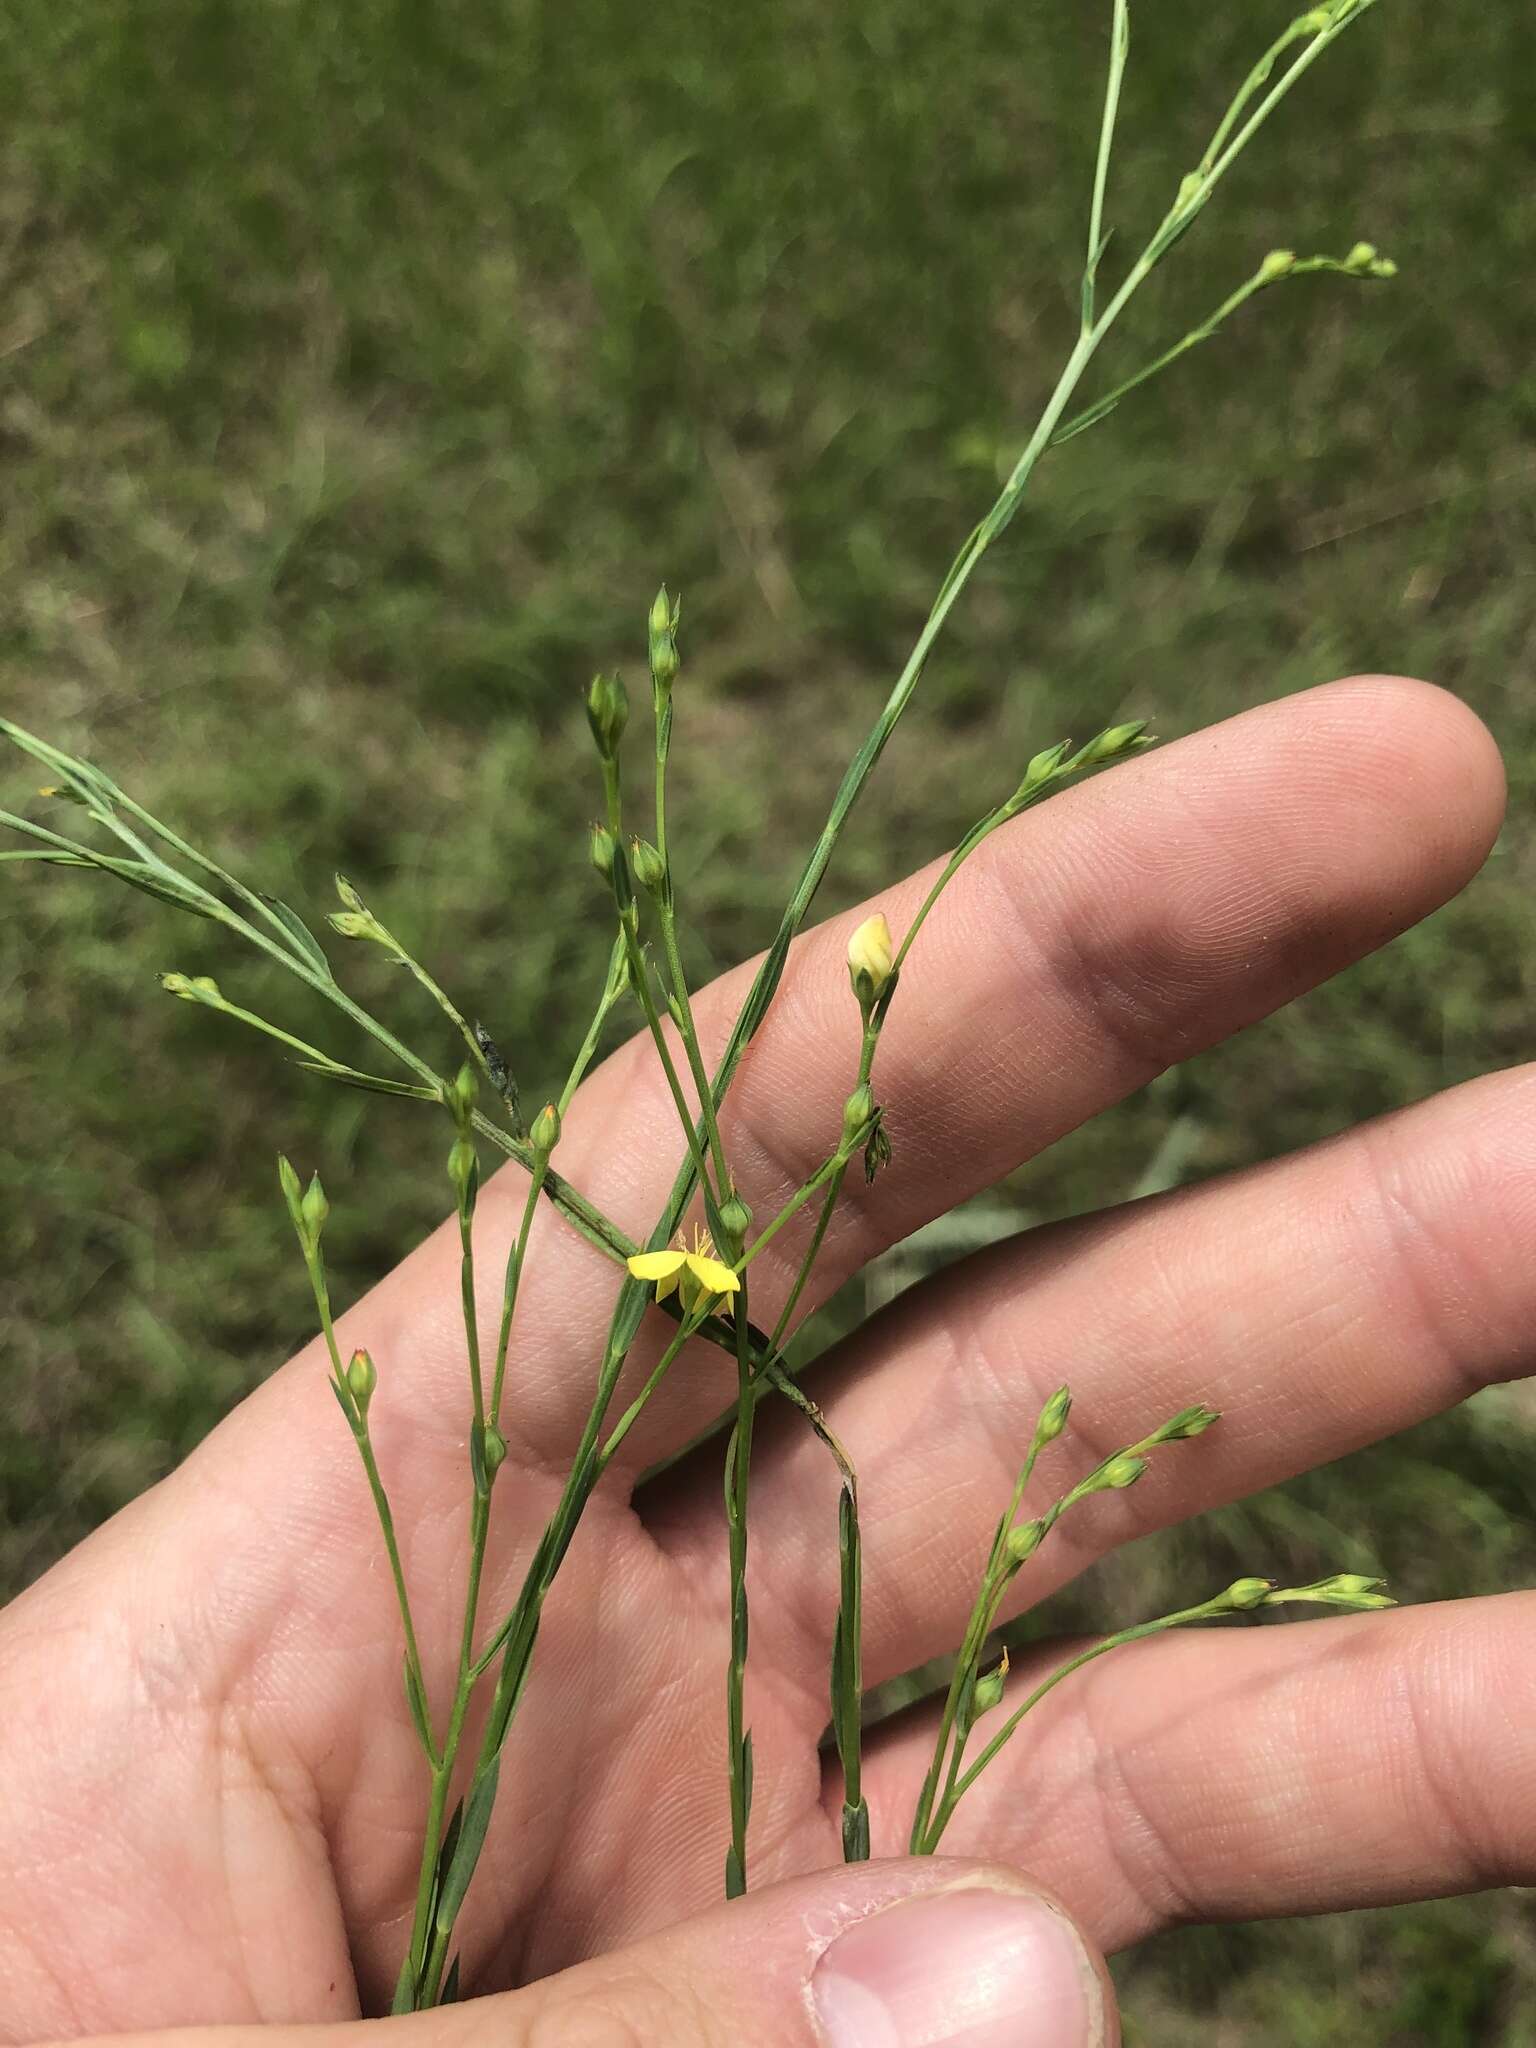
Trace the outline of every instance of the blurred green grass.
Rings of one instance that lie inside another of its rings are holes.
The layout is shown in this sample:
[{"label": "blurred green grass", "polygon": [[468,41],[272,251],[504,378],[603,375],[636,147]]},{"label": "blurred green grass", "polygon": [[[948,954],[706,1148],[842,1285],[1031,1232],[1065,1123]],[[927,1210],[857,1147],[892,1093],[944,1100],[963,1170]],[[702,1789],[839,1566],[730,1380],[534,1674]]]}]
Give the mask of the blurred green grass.
[{"label": "blurred green grass", "polygon": [[[759,944],[852,742],[868,723],[954,545],[988,501],[1068,340],[1105,10],[883,0],[766,9],[408,0],[142,0],[133,10],[15,0],[0,19],[10,118],[0,149],[1,704],[94,756],[272,890],[314,908],[341,864],[520,1056],[530,1095],[555,1075],[602,951],[580,845],[592,784],[578,688],[595,665],[636,662],[645,601],[662,575],[685,595],[688,720],[676,798],[699,972]],[[1296,287],[1052,463],[965,605],[827,885],[829,909],[947,845],[997,789],[997,764],[1125,714],[1172,735],[1350,668],[1431,674],[1489,718],[1512,773],[1512,825],[1475,889],[1386,953],[1103,1118],[1020,1176],[1008,1199],[1038,1218],[1262,1158],[1530,1051],[1536,401],[1536,16],[1391,0],[1317,72],[1150,295],[1115,360],[1127,367],[1217,299],[1273,243],[1340,250],[1365,232],[1403,264],[1390,292]],[[326,1166],[342,1292],[365,1285],[438,1217],[438,1140],[419,1119],[316,1090],[153,985],[156,969],[225,967],[200,931],[71,875],[7,875],[0,981],[7,1115],[0,1586],[14,1588],[177,1459],[307,1328],[270,1181],[277,1147]],[[1409,1912],[1169,1937],[1126,1963],[1127,1995],[1149,2042],[1406,2044],[1536,2042],[1536,1955],[1527,1903],[1513,1895]],[[1488,1590],[1536,1574],[1524,1414],[1502,1397],[1136,1553],[1056,1611],[1086,1618],[1271,1557],[1386,1564],[1412,1596]],[[1166,1],[1139,24],[1114,206],[1128,233],[1150,220],[1277,11]],[[296,1019],[290,992],[241,982]]]}]

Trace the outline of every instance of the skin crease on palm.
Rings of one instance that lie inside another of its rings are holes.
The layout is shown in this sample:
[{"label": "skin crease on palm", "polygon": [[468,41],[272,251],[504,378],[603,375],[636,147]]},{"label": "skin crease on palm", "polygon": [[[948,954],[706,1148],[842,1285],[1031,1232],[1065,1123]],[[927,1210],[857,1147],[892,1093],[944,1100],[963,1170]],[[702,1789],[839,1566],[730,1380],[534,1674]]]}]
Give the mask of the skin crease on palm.
[{"label": "skin crease on palm", "polygon": [[[0,1616],[0,2042],[17,2043],[197,2022],[342,2019],[387,2004],[411,1906],[426,1786],[400,1686],[398,1623],[366,1489],[314,1346],[265,1382],[173,1476],[115,1519]],[[924,1286],[819,1369],[815,1390],[860,1463],[866,1528],[866,1680],[873,1684],[953,1644],[1039,1400],[1064,1378],[1075,1388],[1074,1430],[1053,1453],[1062,1479],[1189,1401],[1226,1411],[1218,1431],[1161,1459],[1136,1490],[1090,1502],[1025,1575],[1034,1598],[1122,1540],[1338,1456],[1524,1369],[1536,1286],[1536,1072],[1493,1075],[1283,1162],[1019,1238]],[[1313,691],[1163,747],[1016,820],[967,867],[912,954],[876,1066],[896,1160],[871,1193],[853,1182],[818,1273],[817,1292],[1174,1062],[1261,1017],[1426,915],[1473,877],[1498,831],[1504,787],[1492,740],[1457,700],[1422,684],[1372,677]],[[1326,1909],[1532,1879],[1536,1836],[1536,1595],[1143,1644],[1063,1686],[963,1806],[944,1847],[1027,1869],[1111,1951],[1173,1920]],[[724,1849],[725,1558],[716,1447],[639,1490],[634,1478],[730,1403],[730,1364],[704,1345],[682,1359],[590,1508],[551,1601],[464,1928],[466,1981],[479,1991],[531,1980],[716,1904]],[[838,1790],[817,1763],[836,1569],[831,1478],[804,1426],[765,1411],[752,1496],[754,1885],[836,1862]],[[381,1371],[373,1412],[430,1673],[454,1661],[466,1547],[465,1376],[455,1237],[445,1228],[343,1318],[342,1343],[367,1343]],[[484,1615],[503,1612],[557,1492],[588,1401],[616,1270],[544,1210],[519,1311]],[[856,911],[807,934],[730,1099],[725,1129],[745,1195],[765,1218],[828,1150],[856,1056],[857,1020],[841,958]],[[635,1041],[592,1077],[567,1120],[559,1167],[633,1235],[649,1230],[682,1147],[650,1048]],[[923,1709],[877,1732],[865,1768],[878,1856],[900,1854],[932,1731]],[[523,1177],[510,1167],[483,1194],[476,1232],[488,1329]],[[747,969],[700,999],[706,1051],[721,1044]],[[753,1317],[769,1321],[796,1250],[754,1266]],[[925,884],[919,876],[877,899],[899,936]]]}]

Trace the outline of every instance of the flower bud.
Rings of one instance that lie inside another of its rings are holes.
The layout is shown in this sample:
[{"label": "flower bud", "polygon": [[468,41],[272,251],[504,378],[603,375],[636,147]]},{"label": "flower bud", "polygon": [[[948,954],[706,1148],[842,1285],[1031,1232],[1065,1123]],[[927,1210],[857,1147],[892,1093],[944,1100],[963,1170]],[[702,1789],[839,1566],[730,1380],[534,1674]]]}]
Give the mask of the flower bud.
[{"label": "flower bud", "polygon": [[665,585],[658,592],[650,611],[648,623],[649,655],[651,674],[658,688],[665,691],[673,681],[679,665],[675,636],[678,610],[670,603]]},{"label": "flower bud", "polygon": [[378,1381],[377,1370],[368,1351],[359,1348],[354,1353],[346,1371],[346,1385],[361,1415],[365,1415]]},{"label": "flower bud", "polygon": [[600,754],[606,761],[615,757],[627,722],[628,712],[627,693],[619,677],[597,674],[589,686],[586,702],[587,717]]},{"label": "flower bud", "polygon": [[1071,1394],[1067,1387],[1063,1386],[1053,1394],[1042,1410],[1035,1430],[1035,1443],[1039,1448],[1057,1440],[1064,1430],[1071,1409]]},{"label": "flower bud", "polygon": [[188,977],[182,973],[165,973],[159,977],[161,985],[166,992],[185,1000],[207,1003],[216,1005],[222,1002],[222,994],[215,980],[208,976]]},{"label": "flower bud", "polygon": [[487,1425],[484,1432],[483,1457],[485,1471],[488,1480],[493,1478],[506,1458],[507,1447],[504,1437],[494,1425]]},{"label": "flower bud", "polygon": [[594,869],[605,878],[612,878],[616,852],[616,846],[612,833],[602,823],[595,823],[590,827],[589,848],[589,858]]},{"label": "flower bud", "polygon": [[866,1006],[881,997],[891,980],[894,964],[893,944],[888,924],[883,914],[875,913],[857,927],[850,940],[847,957],[851,981],[859,1001]]},{"label": "flower bud", "polygon": [[1140,720],[1125,723],[1106,729],[1089,742],[1077,755],[1074,765],[1080,768],[1093,767],[1111,761],[1152,743],[1143,739],[1147,721]]},{"label": "flower bud", "polygon": [[862,1083],[847,1099],[844,1106],[842,1144],[849,1148],[864,1130],[874,1113],[874,1105],[872,1091],[868,1083]]},{"label": "flower bud", "polygon": [[1038,1519],[1014,1525],[1007,1533],[1005,1547],[1008,1555],[1015,1565],[1021,1565],[1033,1555],[1043,1541],[1046,1531],[1043,1522]]},{"label": "flower bud", "polygon": [[464,1062],[447,1090],[447,1106],[461,1132],[469,1128],[478,1095],[478,1080],[474,1069],[469,1062]]},{"label": "flower bud", "polygon": [[1148,1459],[1130,1454],[1122,1454],[1106,1462],[1097,1476],[1097,1484],[1093,1490],[1108,1489],[1121,1490],[1130,1486],[1140,1479],[1148,1468]]},{"label": "flower bud", "polygon": [[631,840],[629,852],[632,872],[637,883],[651,894],[658,894],[663,891],[667,878],[667,866],[658,849],[643,838],[637,837]]},{"label": "flower bud", "polygon": [[342,937],[354,940],[379,940],[379,927],[373,917],[365,912],[344,911],[328,914],[328,924]]},{"label": "flower bud", "polygon": [[1294,270],[1297,258],[1294,250],[1276,249],[1266,255],[1257,273],[1257,282],[1261,285],[1268,285],[1288,275]]},{"label": "flower bud", "polygon": [[752,1214],[748,1206],[734,1190],[719,1209],[719,1222],[732,1246],[739,1247],[744,1241],[751,1226]]},{"label": "flower bud", "polygon": [[1251,1611],[1263,1605],[1278,1582],[1272,1579],[1249,1577],[1234,1582],[1221,1597],[1226,1605],[1237,1611]]},{"label": "flower bud", "polygon": [[1156,1431],[1152,1441],[1162,1443],[1187,1440],[1201,1435],[1220,1419],[1220,1413],[1202,1403],[1182,1411],[1163,1425]]},{"label": "flower bud", "polygon": [[302,1224],[312,1240],[318,1241],[330,1211],[330,1206],[324,1192],[319,1175],[315,1172],[302,1198],[300,1209]]},{"label": "flower bud", "polygon": [[536,1155],[546,1160],[558,1144],[561,1133],[561,1116],[555,1103],[551,1102],[545,1105],[535,1118],[530,1133],[530,1142]]},{"label": "flower bud", "polygon": [[1028,763],[1023,781],[1017,794],[1021,797],[1033,792],[1040,784],[1050,779],[1061,766],[1070,748],[1070,741],[1063,741],[1052,747],[1036,754]]},{"label": "flower bud", "polygon": [[1009,1667],[1008,1655],[1005,1648],[998,1666],[977,1680],[972,1693],[972,1718],[979,1718],[996,1707],[1001,1702]]},{"label": "flower bud", "polygon": [[337,872],[334,877],[335,886],[339,898],[347,909],[356,912],[365,912],[366,907],[359,893],[346,877]]}]

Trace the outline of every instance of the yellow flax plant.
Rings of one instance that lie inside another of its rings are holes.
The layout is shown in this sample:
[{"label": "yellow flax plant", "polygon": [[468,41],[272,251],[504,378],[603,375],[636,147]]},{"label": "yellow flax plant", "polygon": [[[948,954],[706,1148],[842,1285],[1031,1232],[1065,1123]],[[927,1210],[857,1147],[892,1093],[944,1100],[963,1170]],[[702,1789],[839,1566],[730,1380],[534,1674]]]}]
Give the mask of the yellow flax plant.
[{"label": "yellow flax plant", "polygon": [[[684,965],[685,907],[667,781],[675,728],[686,731],[679,602],[663,587],[650,605],[643,632],[651,700],[640,816],[624,774],[636,744],[623,680],[602,673],[585,692],[602,793],[587,851],[602,885],[593,1011],[556,1096],[525,1122],[515,1055],[411,954],[381,912],[340,876],[328,938],[381,949],[430,1000],[433,1029],[415,1044],[350,994],[310,921],[200,850],[97,767],[0,718],[0,732],[47,775],[44,802],[73,809],[76,831],[16,809],[0,818],[24,842],[0,861],[49,863],[116,880],[192,918],[220,947],[220,979],[201,969],[164,975],[164,988],[274,1042],[308,1079],[364,1091],[443,1117],[464,1323],[467,1567],[453,1683],[428,1686],[388,1490],[372,1448],[371,1413],[391,1396],[388,1358],[339,1353],[324,1256],[326,1193],[283,1160],[279,1180],[312,1289],[332,1386],[374,1504],[401,1616],[402,1700],[423,1754],[423,1825],[416,1898],[393,2003],[397,2013],[435,2008],[460,1994],[456,1928],[497,1800],[501,1761],[534,1669],[543,1608],[592,1494],[688,1343],[712,1343],[734,1360],[736,1384],[723,1458],[727,1781],[722,1799],[725,1891],[744,1892],[750,1877],[752,1748],[747,1716],[747,1581],[754,1417],[766,1398],[790,1403],[827,1449],[837,1480],[838,1602],[830,1632],[830,1727],[844,1776],[843,1855],[867,1856],[872,1828],[862,1789],[862,1557],[855,1462],[789,1364],[829,1229],[856,1159],[869,1179],[899,1164],[901,1103],[880,1101],[879,1043],[914,948],[956,874],[993,832],[1088,774],[1113,769],[1152,743],[1140,719],[1045,748],[960,840],[899,935],[877,910],[851,936],[847,1097],[821,1161],[775,1213],[757,1221],[736,1179],[723,1111],[746,1049],[764,1022],[845,828],[979,564],[1011,524],[1039,464],[1106,421],[1133,392],[1231,331],[1252,304],[1305,278],[1384,283],[1394,266],[1363,240],[1338,257],[1271,250],[1210,314],[1094,397],[1082,388],[1141,288],[1175,251],[1284,100],[1377,0],[1329,0],[1287,20],[1243,78],[1144,244],[1111,276],[1112,173],[1123,82],[1131,55],[1131,0],[1110,0],[1107,86],[1094,134],[1075,337],[1000,492],[960,546],[879,711],[852,757],[717,1059],[705,1060]],[[1015,1681],[990,1648],[1026,1566],[1064,1514],[1091,1513],[1096,1496],[1137,1484],[1149,1461],[1213,1425],[1213,1411],[1192,1405],[1025,1515],[1026,1498],[1070,1416],[1065,1388],[1045,1406],[992,1544],[941,1713],[935,1753],[908,1835],[916,1853],[937,1849],[960,1800],[1043,1696],[1089,1662],[1154,1632],[1227,1620],[1288,1601],[1368,1609],[1387,1602],[1378,1582],[1341,1575],[1296,1588],[1248,1577],[1198,1605],[1133,1625],[1090,1646],[1015,1701]],[[509,1606],[482,1616],[484,1560],[506,1454],[507,1365],[535,1215],[546,1206],[612,1263],[616,1290],[588,1411],[558,1497]],[[646,1239],[637,1243],[557,1167],[563,1120],[613,1018],[632,1004],[652,1045],[678,1121],[683,1163]],[[364,1068],[274,1022],[226,990],[223,955],[240,947],[280,966],[375,1049]],[[476,1209],[485,1158],[513,1159],[527,1176],[523,1208],[505,1260],[500,1311],[488,1343],[476,1319]],[[797,1244],[766,1326],[753,1319],[754,1264],[771,1244]],[[629,1370],[638,1335],[655,1315],[672,1319],[666,1342],[637,1386]],[[434,1721],[428,1694],[448,1700]]]}]

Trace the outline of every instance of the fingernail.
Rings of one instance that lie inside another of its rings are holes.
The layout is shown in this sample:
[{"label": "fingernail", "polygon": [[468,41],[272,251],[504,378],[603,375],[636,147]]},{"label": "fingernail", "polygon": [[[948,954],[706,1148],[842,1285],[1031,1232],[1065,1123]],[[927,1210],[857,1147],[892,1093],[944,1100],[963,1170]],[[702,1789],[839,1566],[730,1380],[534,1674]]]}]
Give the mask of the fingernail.
[{"label": "fingernail", "polygon": [[1101,2037],[1100,2002],[1092,1966],[1070,1923],[1037,1897],[966,1888],[904,1901],[862,1921],[838,1937],[821,1956],[812,1977],[813,2002],[829,2048],[1094,2048]]}]

